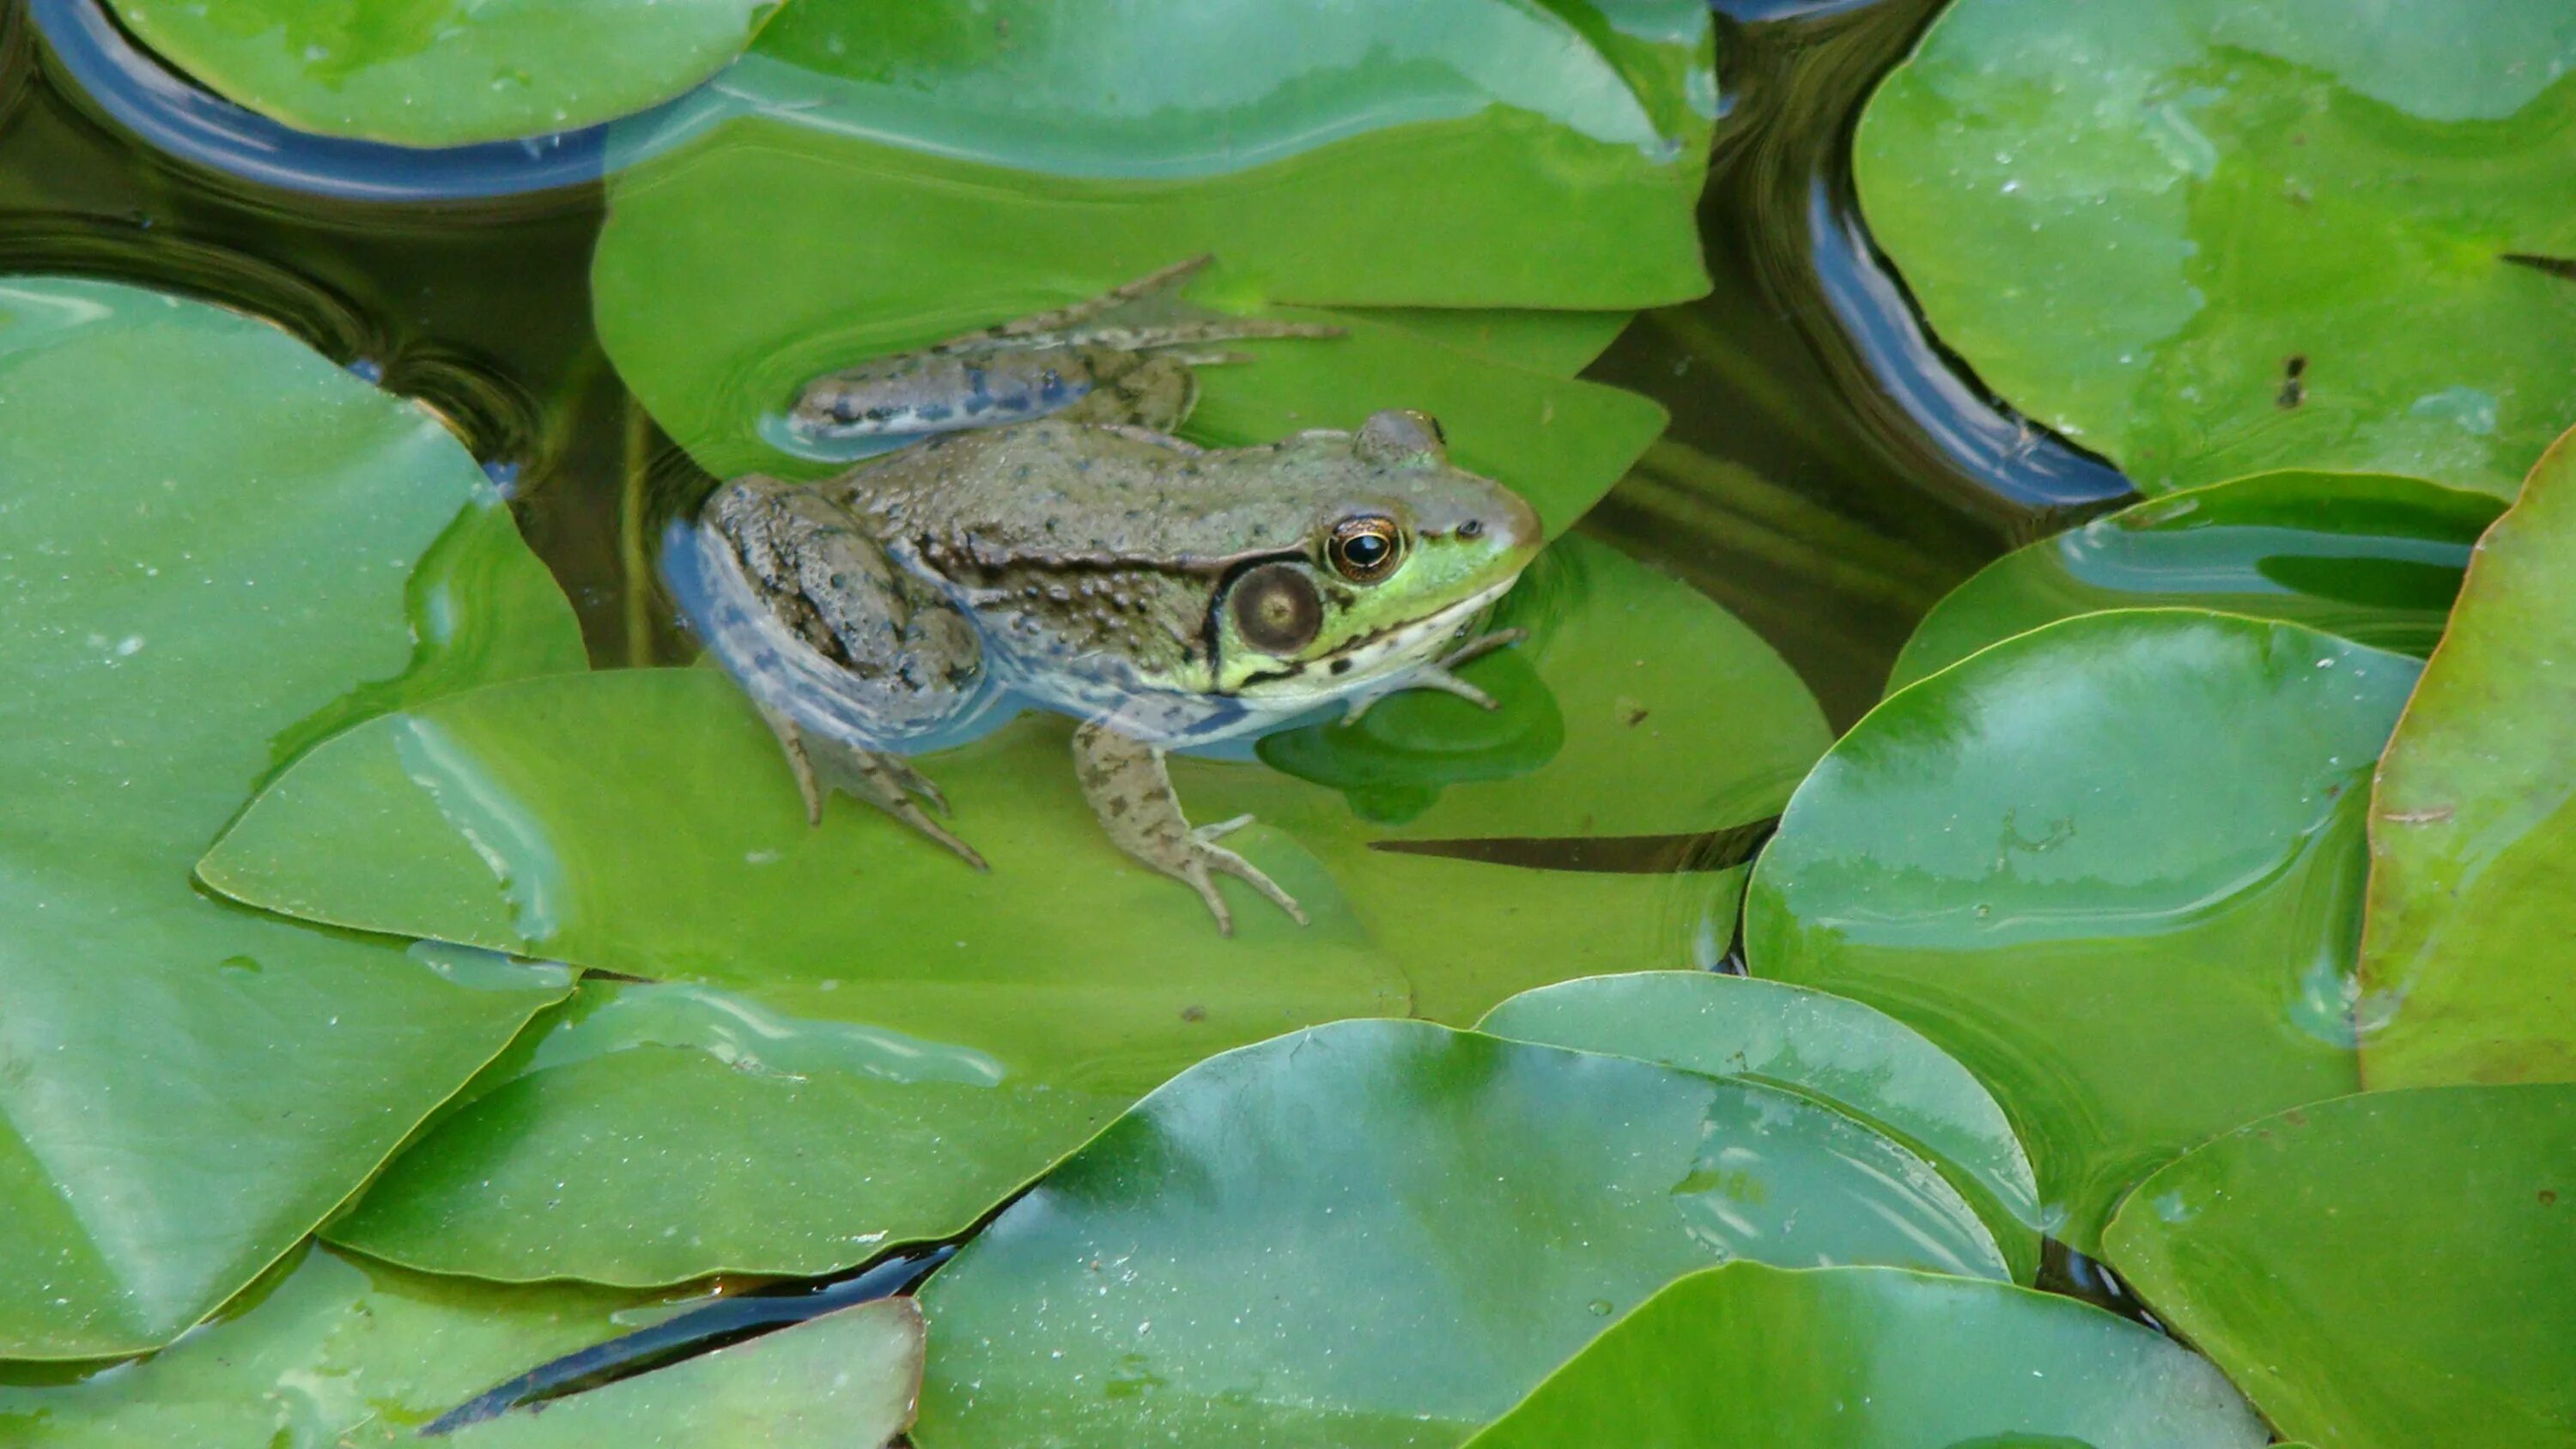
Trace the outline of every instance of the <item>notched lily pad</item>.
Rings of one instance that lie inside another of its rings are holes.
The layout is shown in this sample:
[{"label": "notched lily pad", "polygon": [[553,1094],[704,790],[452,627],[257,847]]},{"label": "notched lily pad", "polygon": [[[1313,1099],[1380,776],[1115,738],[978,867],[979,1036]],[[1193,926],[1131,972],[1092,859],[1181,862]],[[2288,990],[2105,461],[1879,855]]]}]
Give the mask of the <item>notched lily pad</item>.
[{"label": "notched lily pad", "polygon": [[2353,964],[2363,881],[2366,778],[2418,673],[2417,662],[2290,625],[2187,609],[2085,615],[2014,637],[1892,696],[1852,729],[1799,788],[1748,889],[1744,938],[1752,973],[1825,988],[1881,1007],[1959,1058],[1993,1090],[2031,1152],[2055,1235],[2086,1252],[2122,1191],[2171,1155],[2254,1114],[2355,1089]]},{"label": "notched lily pad", "polygon": [[2576,1428],[2576,1300],[2563,1290],[2576,1276],[2576,1083],[2377,1091],[2297,1108],[2227,1133],[2141,1182],[2104,1235],[2107,1255],[2156,1313],[2215,1359],[2285,1435],[2357,1449],[2464,1443],[2519,1449],[2564,1445]]},{"label": "notched lily pad", "polygon": [[1207,1061],[1154,1093],[993,1220],[920,1294],[935,1343],[915,1439],[925,1449],[1052,1443],[1066,1449],[1167,1443],[1374,1446],[1455,1444],[1504,1410],[1620,1313],[1681,1272],[1737,1256],[1791,1265],[1874,1261],[2001,1278],[2004,1264],[1974,1214],[1920,1158],[1835,1111],[1767,1086],[1408,1022],[1356,1020],[1305,1031]]},{"label": "notched lily pad", "polygon": [[2343,0],[2153,0],[2071,7],[2035,0],[1959,0],[1871,100],[1856,135],[1855,171],[1866,216],[1944,341],[2021,410],[2108,456],[2150,493],[2285,467],[2396,472],[2508,496],[2533,458],[2576,411],[2576,223],[2560,200],[2576,188],[2576,14],[2558,0],[2503,0],[2466,9],[2443,0],[2390,0],[2359,24]]},{"label": "notched lily pad", "polygon": [[0,1357],[69,1358],[131,1353],[162,1345],[245,1284],[354,1192],[417,1123],[571,984],[561,969],[406,957],[403,943],[308,928],[218,901],[191,885],[191,864],[259,783],[323,730],[466,684],[582,666],[574,619],[462,447],[425,413],[363,384],[275,327],[219,308],[106,282],[24,276],[0,281],[0,596],[11,623],[0,642],[0,789],[10,820],[0,859],[0,1221]]},{"label": "notched lily pad", "polygon": [[1216,445],[1264,444],[1303,427],[1354,427],[1380,407],[1415,407],[1442,418],[1459,460],[1524,492],[1559,532],[1615,481],[1664,423],[1649,399],[1565,376],[1607,338],[1602,316],[1704,292],[1694,215],[1714,108],[1709,15],[1686,0],[1550,6],[1467,0],[1357,11],[1311,3],[1014,4],[968,17],[876,0],[803,0],[719,89],[619,141],[643,158],[618,176],[593,273],[600,332],[620,371],[663,428],[711,472],[817,476],[834,464],[783,445],[779,418],[801,383],[828,370],[1085,298],[1203,252],[1218,259],[1187,297],[1197,308],[1304,316],[1350,329],[1340,341],[1252,344],[1248,365],[1210,368],[1189,437]]},{"label": "notched lily pad", "polygon": [[2381,765],[2370,824],[2374,860],[2360,971],[2371,996],[2363,1054],[2364,1078],[2372,1088],[2460,1081],[2576,1080],[2576,909],[2566,885],[2576,866],[2576,660],[2576,433],[2570,433],[2539,462],[2517,501],[2479,545],[2452,627],[2430,662]]},{"label": "notched lily pad", "polygon": [[[513,1280],[565,1273],[619,1283],[670,1282],[722,1270],[815,1273],[864,1259],[883,1243],[956,1233],[1172,1073],[1206,1056],[1296,1027],[1350,1016],[1414,1014],[1461,1024],[1529,985],[1722,950],[1741,887],[1741,870],[1680,876],[1515,868],[1372,849],[1391,833],[1355,815],[1340,794],[1250,762],[1175,757],[1175,786],[1195,818],[1259,817],[1230,841],[1300,898],[1315,924],[1305,929],[1232,884],[1238,936],[1221,939],[1189,890],[1126,861],[1100,832],[1071,777],[1066,721],[1033,715],[921,764],[955,804],[954,827],[993,863],[982,875],[871,809],[841,800],[811,829],[775,743],[732,685],[712,669],[606,672],[478,692],[374,722],[331,741],[262,796],[200,866],[215,889],[294,916],[554,958],[646,979],[594,985],[493,1070],[331,1230],[336,1239],[411,1265]],[[1588,539],[1554,546],[1567,562],[1541,594],[1529,659],[1566,703],[1567,745],[1534,774],[1455,785],[1403,831],[1503,829],[1526,837],[1724,828],[1769,808],[1826,740],[1821,716],[1785,664],[1707,600]],[[1621,689],[1658,707],[1649,729],[1616,714]]]},{"label": "notched lily pad", "polygon": [[694,86],[738,56],[782,0],[498,0],[463,6],[370,0],[106,0],[121,22],[162,57],[227,99],[295,127],[328,135],[427,147],[532,137],[590,126],[642,110]]},{"label": "notched lily pad", "polygon": [[1789,1271],[1740,1261],[1692,1274],[1663,1289],[1560,1368],[1519,1405],[1469,1442],[1469,1449],[1548,1449],[1577,1444],[1618,1444],[1624,1449],[1693,1449],[1720,1442],[1734,1449],[1915,1449],[2257,1449],[2271,1438],[2259,1418],[2213,1366],[2161,1334],[2080,1302],[2007,1285],[1870,1266]]},{"label": "notched lily pad", "polygon": [[2492,497],[2396,476],[2295,471],[2259,475],[2177,492],[2104,517],[1996,560],[1942,600],[1918,626],[1891,673],[1890,693],[2004,638],[2065,617],[2120,608],[2191,606],[2295,623],[2378,648],[2423,657],[2440,639],[2472,547],[2503,506]]}]

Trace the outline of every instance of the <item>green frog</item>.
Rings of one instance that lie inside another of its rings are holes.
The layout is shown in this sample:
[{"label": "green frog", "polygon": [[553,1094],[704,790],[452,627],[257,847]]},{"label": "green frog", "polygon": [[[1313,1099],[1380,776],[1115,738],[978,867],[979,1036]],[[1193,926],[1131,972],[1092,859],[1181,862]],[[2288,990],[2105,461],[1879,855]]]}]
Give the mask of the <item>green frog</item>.
[{"label": "green frog", "polygon": [[1475,627],[1541,548],[1540,523],[1518,495],[1450,463],[1437,422],[1415,411],[1379,411],[1354,431],[1308,430],[1267,446],[1209,450],[1172,436],[1196,397],[1195,366],[1241,359],[1208,347],[1235,338],[1317,334],[1325,329],[1245,317],[1123,322],[1114,314],[1177,285],[1206,261],[1198,258],[1092,300],[811,383],[790,421],[819,435],[926,434],[921,441],[812,484],[752,474],[728,482],[676,539],[668,567],[694,625],[776,731],[813,819],[833,788],[870,802],[984,869],[982,858],[941,823],[948,804],[906,757],[957,742],[996,711],[1031,704],[1073,717],[1076,778],[1111,840],[1129,856],[1192,887],[1229,936],[1233,920],[1213,878],[1239,878],[1302,924],[1306,916],[1286,891],[1219,840],[1250,817],[1193,827],[1172,791],[1165,752],[1255,735],[1338,702],[1353,714],[1396,690],[1435,687],[1493,707],[1454,667],[1519,637]]}]

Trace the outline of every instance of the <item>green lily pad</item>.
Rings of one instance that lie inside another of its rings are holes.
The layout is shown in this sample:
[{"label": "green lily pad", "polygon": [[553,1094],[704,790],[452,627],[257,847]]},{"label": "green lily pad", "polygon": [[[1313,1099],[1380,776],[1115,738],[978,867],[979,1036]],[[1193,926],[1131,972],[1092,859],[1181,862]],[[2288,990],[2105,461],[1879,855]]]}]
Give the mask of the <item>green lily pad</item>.
[{"label": "green lily pad", "polygon": [[1767,1086],[1406,1022],[1357,1020],[1299,1033],[1210,1060],[1160,1089],[1000,1214],[920,1294],[935,1343],[914,1439],[924,1449],[1050,1444],[1063,1449],[1144,1444],[1453,1445],[1502,1412],[1620,1313],[1681,1272],[1737,1256],[1789,1265],[1875,1262],[2001,1277],[2004,1265],[1975,1215],[1920,1158],[1837,1112]]},{"label": "green lily pad", "polygon": [[575,622],[462,447],[425,413],[361,383],[274,327],[223,309],[105,282],[25,277],[0,280],[0,594],[12,626],[0,633],[0,924],[0,1221],[0,1357],[67,1358],[138,1352],[168,1341],[258,1274],[356,1189],[426,1115],[570,984],[566,974],[306,928],[211,899],[191,886],[190,867],[254,789],[323,728],[467,683],[583,665]]},{"label": "green lily pad", "polygon": [[861,1304],[647,1373],[464,1428],[448,1437],[455,1449],[595,1449],[604,1445],[650,1444],[660,1449],[881,1449],[910,1424],[925,1359],[921,1314],[908,1298]]},{"label": "green lily pad", "polygon": [[2351,979],[2364,873],[2366,777],[2419,670],[2416,662],[2290,625],[2185,609],[2082,616],[2012,638],[1891,697],[1853,728],[1798,790],[1747,891],[1746,948],[1753,973],[1821,987],[1884,1008],[1960,1059],[1994,1091],[2031,1152],[2055,1235],[2087,1252],[2119,1194],[2164,1159],[2250,1116],[2355,1089]]},{"label": "green lily pad", "polygon": [[2259,475],[2183,491],[2117,512],[1998,559],[1942,600],[1921,622],[1896,663],[1888,688],[1891,693],[2004,638],[2066,617],[2126,607],[2192,606],[2291,622],[2378,648],[2423,657],[2439,642],[2473,544],[2503,508],[2496,499],[2403,477],[2294,471]]},{"label": "green lily pad", "polygon": [[2576,1300],[2564,1290],[2576,1277],[2576,1085],[2528,1085],[2403,1089],[2321,1102],[2248,1125],[2186,1155],[2142,1182],[2104,1235],[2111,1260],[2161,1316],[2214,1358],[2284,1434],[2349,1449],[2406,1449],[2440,1443],[2535,1449],[2576,1440]]},{"label": "green lily pad", "polygon": [[441,146],[529,137],[590,126],[639,111],[695,86],[738,56],[781,0],[505,0],[466,6],[359,0],[107,0],[119,20],[163,58],[231,101],[305,131],[412,146]]},{"label": "green lily pad", "polygon": [[2364,1078],[2373,1089],[2461,1081],[2576,1080],[2576,909],[2565,886],[2576,866],[2576,807],[2569,804],[2576,766],[2576,576],[2576,432],[2569,433],[2536,466],[2519,499],[2480,543],[2450,632],[2430,662],[2381,765],[2370,827],[2374,858],[2360,965],[2373,1016],[2363,1043]]},{"label": "green lily pad", "polygon": [[1500,1420],[1468,1442],[1471,1449],[1547,1449],[1576,1444],[1617,1444],[1626,1449],[1693,1449],[1721,1443],[1732,1449],[1913,1449],[2087,1446],[2091,1449],[2260,1449],[2271,1437],[2260,1420],[2214,1366],[2160,1334],[2086,1304],[2009,1285],[1876,1267],[1785,1270],[1739,1261],[1680,1278],[1609,1329]]},{"label": "green lily pad", "polygon": [[[269,909],[335,924],[477,944],[647,979],[594,985],[498,1064],[330,1230],[334,1239],[413,1266],[512,1280],[566,1274],[627,1285],[679,1281],[719,1270],[815,1273],[866,1258],[882,1243],[956,1233],[1173,1073],[1225,1049],[1342,1016],[1413,1014],[1465,1024],[1511,993],[1552,980],[1715,955],[1729,938],[1743,873],[1521,868],[1371,847],[1398,843],[1330,790],[1251,763],[1175,758],[1174,782],[1195,819],[1259,816],[1233,843],[1301,899],[1315,923],[1306,929],[1230,883],[1239,934],[1223,939],[1189,890],[1126,861],[1099,830],[1072,779],[1065,720],[1033,715],[922,765],[956,805],[955,826],[993,865],[982,875],[869,808],[841,800],[811,829],[775,743],[731,684],[712,669],[572,676],[471,693],[377,721],[331,741],[262,796],[200,866],[210,886]],[[1785,665],[1713,605],[1598,544],[1569,538],[1551,552],[1567,564],[1525,650],[1572,701],[1566,748],[1535,774],[1452,786],[1419,825],[1505,826],[1516,838],[1722,829],[1772,809],[1787,762],[1823,749],[1823,721]],[[1586,715],[1613,663],[1657,714],[1652,731],[1595,727]],[[1653,620],[1660,634],[1628,638],[1617,620]]]},{"label": "green lily pad", "polygon": [[1633,1057],[1711,1076],[1747,1078],[1813,1098],[1856,1118],[1928,1159],[1977,1209],[2010,1263],[2014,1280],[2028,1283],[2038,1269],[2040,1220],[2034,1172],[2001,1107],[1967,1069],[1906,1025],[1860,1002],[1787,984],[1699,971],[1662,971],[1587,978],[1525,992],[1494,1007],[1475,1029],[1509,1039]]},{"label": "green lily pad", "polygon": [[2576,404],[2576,216],[2559,201],[2576,187],[2576,13],[2558,0],[2501,0],[2464,9],[2445,0],[2388,0],[2359,24],[2344,0],[2154,0],[2070,8],[2039,0],[1959,0],[1871,100],[1857,131],[1855,170],[1865,214],[1943,340],[2021,410],[2109,457],[2150,493],[2287,467],[2402,473],[2507,496]]},{"label": "green lily pad", "polygon": [[[128,1449],[144,1444],[210,1449],[273,1449],[280,1445],[369,1446],[419,1442],[418,1431],[461,1402],[539,1363],[648,1325],[672,1306],[630,1293],[569,1283],[511,1287],[437,1278],[318,1250],[248,1296],[219,1321],[151,1360],[60,1382],[0,1368],[0,1439],[26,1449]],[[919,1378],[922,1348],[919,1315],[909,1301],[870,1303],[665,1368],[467,1426],[433,1442],[465,1449],[538,1449],[552,1445],[651,1444],[671,1449],[875,1449],[907,1423]]]},{"label": "green lily pad", "polygon": [[[1087,297],[1202,252],[1219,259],[1189,290],[1192,305],[1338,322],[1345,339],[1248,344],[1253,363],[1211,369],[1188,436],[1213,445],[1263,444],[1303,427],[1355,427],[1370,411],[1403,405],[1441,417],[1460,461],[1528,494],[1553,531],[1567,527],[1662,429],[1663,413],[1649,399],[1565,376],[1616,327],[1614,314],[1705,292],[1694,214],[1714,112],[1709,15],[1687,0],[1596,7],[1459,0],[1372,9],[1199,0],[1006,6],[971,14],[884,0],[802,0],[704,103],[622,137],[643,158],[616,177],[593,275],[599,331],[619,371],[663,428],[714,475],[820,476],[839,464],[782,448],[776,423],[801,383],[833,368]],[[1446,323],[1426,323],[1424,308],[1478,309]]]}]

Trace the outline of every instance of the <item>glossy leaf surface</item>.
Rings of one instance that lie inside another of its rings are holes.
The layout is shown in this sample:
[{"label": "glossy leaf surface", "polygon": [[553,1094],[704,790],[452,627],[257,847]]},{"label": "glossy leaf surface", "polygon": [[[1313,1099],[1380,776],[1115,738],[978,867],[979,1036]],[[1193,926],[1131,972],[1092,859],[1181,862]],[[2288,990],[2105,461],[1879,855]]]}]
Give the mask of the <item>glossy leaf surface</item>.
[{"label": "glossy leaf surface", "polygon": [[107,0],[120,22],[170,63],[231,101],[303,130],[412,146],[445,146],[537,136],[590,126],[641,110],[690,88],[738,56],[780,0],[488,0],[475,4],[419,4],[385,0]]},{"label": "glossy leaf surface", "polygon": [[2350,1010],[2364,868],[2366,780],[2419,668],[2415,662],[2297,627],[2184,609],[2089,615],[2018,636],[1891,697],[1850,731],[1801,787],[1757,868],[1747,898],[1746,945],[1753,974],[1814,985],[1881,1006],[1959,1058],[1995,1092],[2033,1156],[2056,1237],[2087,1250],[2121,1192],[2167,1157],[2254,1114],[2354,1089]]},{"label": "glossy leaf surface", "polygon": [[2576,13],[2558,0],[2500,0],[2466,9],[2442,0],[2387,0],[2361,21],[2343,0],[2164,0],[2069,6],[2046,0],[1965,0],[1949,7],[1868,105],[1856,138],[1856,180],[1873,233],[1898,264],[1935,331],[1993,388],[2028,414],[2109,457],[2150,493],[2287,467],[2402,473],[2506,496],[2576,405],[2576,216],[2557,201],[2576,188]]},{"label": "glossy leaf surface", "polygon": [[1226,1054],[1165,1085],[999,1215],[920,1295],[935,1344],[915,1438],[922,1448],[1259,1443],[1353,1448],[1455,1444],[1505,1409],[1619,1314],[1683,1271],[1737,1256],[1785,1264],[1881,1262],[2000,1277],[2004,1267],[1973,1213],[1921,1159],[1836,1112],[1773,1088],[1404,1021],[1342,1022]]},{"label": "glossy leaf surface", "polygon": [[1941,601],[1917,628],[1895,667],[1887,689],[1892,692],[2004,638],[2065,617],[2120,608],[2191,606],[2295,623],[2378,648],[2423,657],[2440,638],[2472,546],[2502,508],[2495,498],[2390,475],[2281,472],[2208,485],[2149,501],[2016,551],[1982,570]]},{"label": "glossy leaf surface", "polygon": [[0,281],[0,682],[0,1060],[0,1356],[87,1358],[163,1344],[254,1277],[360,1185],[420,1119],[495,1054],[528,1016],[570,989],[566,974],[303,927],[219,901],[192,886],[191,865],[262,781],[318,737],[360,717],[470,683],[582,665],[574,620],[461,446],[423,412],[363,384],[272,326],[207,305],[102,282],[24,277]]},{"label": "glossy leaf surface", "polygon": [[1468,1442],[1472,1449],[1549,1449],[1576,1444],[1617,1444],[1626,1449],[1815,1449],[1947,1449],[2082,1445],[2094,1449],[2254,1449],[2271,1437],[2253,1412],[2210,1363],[2150,1329],[2073,1300],[2002,1284],[1868,1266],[1790,1271],[1742,1261],[1680,1278],[1600,1336],[1501,1420]]},{"label": "glossy leaf surface", "polygon": [[[1341,1016],[1413,1014],[1464,1024],[1510,993],[1550,980],[1722,952],[1742,872],[1522,867],[1371,848],[1389,837],[1330,790],[1252,763],[1176,758],[1174,782],[1193,819],[1260,818],[1232,841],[1299,898],[1315,921],[1306,929],[1229,883],[1239,934],[1223,939],[1188,889],[1126,861],[1107,840],[1076,788],[1062,719],[1034,716],[922,763],[993,870],[979,875],[872,809],[840,800],[810,829],[776,744],[727,679],[710,669],[606,673],[481,692],[376,723],[338,739],[261,798],[201,867],[217,889],[296,916],[526,952],[646,978],[652,984],[597,984],[487,1077],[332,1230],[338,1239],[411,1265],[517,1280],[565,1272],[616,1283],[674,1282],[720,1269],[813,1273],[864,1259],[882,1242],[955,1233],[1172,1073],[1223,1049]],[[1738,825],[1776,811],[1788,776],[1825,744],[1823,721],[1787,666],[1713,605],[1594,543],[1567,539],[1521,662],[1568,701],[1565,746],[1533,774],[1448,785],[1418,826],[1506,830],[1545,862],[1595,839]],[[1660,629],[1643,642],[1616,626],[1633,611]],[[1650,723],[1624,724],[1621,696]]]},{"label": "glossy leaf surface", "polygon": [[2576,1084],[2377,1091],[2291,1110],[2226,1134],[2145,1180],[2104,1235],[2109,1258],[2159,1315],[2217,1360],[2285,1435],[2355,1449],[2461,1443],[2527,1449],[2576,1441],[2576,1302],[2564,1290],[2576,1277]]},{"label": "glossy leaf surface", "polygon": [[[642,159],[618,176],[593,275],[601,334],[619,369],[663,428],[711,472],[817,476],[839,465],[790,445],[779,418],[801,383],[831,369],[1082,299],[1202,252],[1219,260],[1187,293],[1190,305],[1242,313],[1326,307],[1347,338],[1245,345],[1254,362],[1205,370],[1205,395],[1186,435],[1217,446],[1266,443],[1305,427],[1353,427],[1380,407],[1415,407],[1442,418],[1459,461],[1522,490],[1559,531],[1611,485],[1663,425],[1647,399],[1564,376],[1601,321],[1533,320],[1524,308],[1612,314],[1705,291],[1693,218],[1714,105],[1706,9],[1678,0],[1606,7],[1467,0],[1355,10],[1318,1],[1109,0],[964,12],[886,0],[801,0],[717,90],[621,138]],[[1514,309],[1427,323],[1422,308]]]},{"label": "glossy leaf surface", "polygon": [[2576,872],[2576,588],[2576,434],[2569,434],[2537,465],[2517,502],[2479,546],[2452,629],[2428,666],[2379,772],[2371,824],[2373,870],[2361,960],[2373,1027],[2363,1042],[2364,1081],[2373,1088],[2461,1081],[2576,1080],[2576,905],[2566,885]]},{"label": "glossy leaf surface", "polygon": [[1584,978],[1526,992],[1497,1005],[1475,1028],[1491,1035],[1573,1049],[1629,1056],[1711,1076],[1744,1077],[1813,1098],[1859,1119],[1928,1158],[1975,1205],[2023,1283],[2038,1269],[2038,1200],[2032,1167],[2001,1108],[1970,1072],[1912,1029],[1867,1004],[1784,983],[1695,971],[1659,971]]}]

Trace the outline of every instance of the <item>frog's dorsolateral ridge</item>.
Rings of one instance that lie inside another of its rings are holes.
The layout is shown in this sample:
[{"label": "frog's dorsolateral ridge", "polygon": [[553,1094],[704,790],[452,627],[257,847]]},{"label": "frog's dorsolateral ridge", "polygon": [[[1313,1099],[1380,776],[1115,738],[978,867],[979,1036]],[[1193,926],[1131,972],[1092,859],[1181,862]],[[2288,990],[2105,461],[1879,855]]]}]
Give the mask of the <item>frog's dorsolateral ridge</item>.
[{"label": "frog's dorsolateral ridge", "polygon": [[885,809],[982,868],[983,860],[932,816],[946,802],[901,756],[988,706],[1000,689],[1075,718],[1076,774],[1097,816],[1122,851],[1194,887],[1229,935],[1232,919],[1211,877],[1236,875],[1303,922],[1293,898],[1218,839],[1245,819],[1192,828],[1176,800],[1163,762],[1166,749],[1249,735],[1337,700],[1354,712],[1395,691],[1428,686],[1492,704],[1449,669],[1518,635],[1467,636],[1540,549],[1540,523],[1516,494],[1449,463],[1437,423],[1418,412],[1379,411],[1356,432],[1309,430],[1268,446],[1208,451],[1172,436],[1196,394],[1191,364],[1237,359],[1188,349],[1241,336],[1317,335],[1325,329],[1239,318],[1124,328],[1096,320],[1195,272],[1199,258],[1087,303],[825,378],[808,387],[797,418],[930,437],[816,485],[745,475],[714,495],[691,540],[710,595],[699,628],[778,733],[813,815],[834,787]]}]

